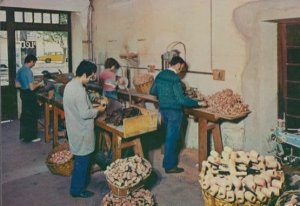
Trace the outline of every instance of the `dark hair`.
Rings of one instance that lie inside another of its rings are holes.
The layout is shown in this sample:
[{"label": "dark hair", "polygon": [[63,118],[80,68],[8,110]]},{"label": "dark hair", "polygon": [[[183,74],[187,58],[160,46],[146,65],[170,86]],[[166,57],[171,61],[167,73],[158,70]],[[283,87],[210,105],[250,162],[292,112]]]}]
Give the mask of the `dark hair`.
[{"label": "dark hair", "polygon": [[107,68],[110,68],[114,66],[115,66],[115,69],[119,69],[120,67],[120,63],[119,65],[118,61],[113,58],[107,58],[104,65],[106,69]]},{"label": "dark hair", "polygon": [[175,56],[171,59],[170,64],[171,66],[175,65],[179,63],[182,64],[186,64],[186,62],[179,56]]},{"label": "dark hair", "polygon": [[77,77],[81,77],[84,73],[88,77],[94,73],[96,72],[97,68],[97,66],[93,63],[89,61],[83,60],[78,66],[76,70],[76,75]]},{"label": "dark hair", "polygon": [[36,62],[37,61],[37,57],[31,54],[28,54],[25,58],[24,63],[30,63],[32,61]]}]

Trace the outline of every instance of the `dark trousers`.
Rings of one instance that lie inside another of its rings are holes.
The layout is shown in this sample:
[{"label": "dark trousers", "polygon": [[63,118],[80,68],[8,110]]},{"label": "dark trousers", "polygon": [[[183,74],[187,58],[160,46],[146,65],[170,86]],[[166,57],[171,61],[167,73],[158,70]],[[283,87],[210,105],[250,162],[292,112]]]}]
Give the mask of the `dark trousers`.
[{"label": "dark trousers", "polygon": [[87,186],[89,182],[90,174],[91,154],[87,154],[89,155],[79,156],[75,155],[73,172],[72,173],[71,183],[70,192],[71,195],[78,195],[84,191],[85,191]]},{"label": "dark trousers", "polygon": [[37,131],[38,111],[37,97],[35,93],[35,92],[32,91],[28,89],[29,90],[20,90],[20,95],[22,103],[22,108],[20,122],[20,133],[19,138],[24,140],[24,142],[28,142],[32,140],[33,139],[37,138]]},{"label": "dark trousers", "polygon": [[178,162],[178,155],[176,151],[176,149],[180,135],[180,132],[181,124],[183,116],[183,112],[182,111],[172,110],[162,110],[160,111],[162,116],[166,131],[166,134],[164,148],[164,152],[163,167],[167,170],[169,170],[177,166]]}]

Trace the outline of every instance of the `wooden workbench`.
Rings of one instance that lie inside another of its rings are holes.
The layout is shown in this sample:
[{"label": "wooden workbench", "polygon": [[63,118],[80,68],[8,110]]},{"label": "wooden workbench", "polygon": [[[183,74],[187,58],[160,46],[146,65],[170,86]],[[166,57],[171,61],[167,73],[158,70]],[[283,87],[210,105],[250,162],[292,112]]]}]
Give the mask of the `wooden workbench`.
[{"label": "wooden workbench", "polygon": [[49,129],[52,116],[51,114],[52,108],[52,106],[50,98],[49,98],[47,93],[38,93],[37,95],[38,101],[39,101],[43,104],[44,108],[44,120],[43,124],[44,128],[44,132],[45,142],[48,143],[51,139],[53,134],[49,133]]},{"label": "wooden workbench", "polygon": [[[209,112],[204,109],[198,108],[185,108],[184,110],[186,114],[193,116],[198,122],[198,159],[199,169],[201,171],[202,161],[207,159],[208,154],[210,146],[207,144],[209,143],[208,138],[208,132],[212,132],[215,150],[220,153],[222,152],[223,148],[220,124],[225,120],[231,121],[239,119],[248,116],[249,112],[235,116],[219,116],[215,114]],[[131,96],[131,100],[135,100],[135,99],[139,100],[141,99],[145,101],[149,101],[157,105],[158,101],[157,101],[156,97],[148,94],[141,94],[137,93],[133,88],[129,90]],[[129,95],[128,90],[119,90],[118,93],[119,97],[129,99]]]},{"label": "wooden workbench", "polygon": [[63,103],[62,99],[57,100],[53,99],[51,101],[53,108],[53,148],[58,145],[58,134],[59,118],[59,113],[64,110],[63,107]]},{"label": "wooden workbench", "polygon": [[[53,147],[57,146],[58,142],[58,127],[59,115],[62,110],[63,112],[63,108],[62,99],[59,100],[54,98],[49,98],[47,93],[38,93],[37,96],[39,101],[43,103],[44,105],[44,133],[45,141],[46,143],[50,142],[53,137]],[[52,135],[49,131],[50,124],[52,127],[53,132]]]},{"label": "wooden workbench", "polygon": [[[155,131],[157,128],[157,114],[149,111],[144,111],[147,109],[140,108],[144,110],[141,112],[147,113],[147,114],[133,118],[127,119],[126,121],[129,125],[132,124],[131,128],[126,127],[126,131],[122,126],[115,126],[110,124],[106,124],[102,117],[97,118],[95,121],[95,125],[108,132],[112,134],[112,142],[113,160],[121,158],[121,153],[122,149],[129,147],[133,147],[135,153],[142,157],[144,156],[139,135],[149,132]],[[45,136],[46,142],[49,142],[53,136],[53,147],[58,146],[58,126],[59,112],[64,110],[63,105],[62,99],[57,99],[53,98],[51,99],[47,98],[47,95],[40,94],[39,98],[45,105],[45,128],[48,128],[52,119],[53,135],[45,132]],[[50,118],[49,105],[51,105],[53,118]]]},{"label": "wooden workbench", "polygon": [[103,117],[100,117],[95,120],[95,124],[102,129],[112,134],[112,148],[113,160],[121,158],[122,149],[130,147],[133,147],[134,153],[140,155],[138,156],[144,157],[144,155],[140,139],[140,135],[157,130],[157,112],[151,111],[144,108],[139,108],[142,114],[137,116],[123,119],[123,125],[116,126],[112,124],[109,124],[105,122]]}]

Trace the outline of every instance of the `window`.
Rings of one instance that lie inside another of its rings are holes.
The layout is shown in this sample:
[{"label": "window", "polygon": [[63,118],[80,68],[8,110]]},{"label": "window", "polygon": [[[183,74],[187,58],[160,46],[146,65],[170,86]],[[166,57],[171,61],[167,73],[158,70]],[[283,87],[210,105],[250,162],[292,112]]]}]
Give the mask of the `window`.
[{"label": "window", "polygon": [[0,22],[6,22],[6,11],[2,10],[0,10]]},{"label": "window", "polygon": [[68,59],[68,32],[44,31],[15,31],[16,43],[16,69],[20,68],[27,54],[31,54],[35,55],[38,59],[34,68],[32,71],[35,77],[37,75],[42,75],[42,71],[46,70],[52,73],[56,73],[60,71],[64,73],[68,73],[69,64]]},{"label": "window", "polygon": [[66,11],[56,11],[32,9],[5,7],[0,7],[0,60],[1,66],[0,70],[1,74],[1,114],[2,120],[14,119],[18,116],[17,91],[14,87],[14,81],[16,77],[16,70],[21,67],[27,54],[34,54],[39,58],[33,70],[34,75],[41,75],[41,71],[46,70],[50,72],[59,72],[60,69],[63,73],[72,72],[72,62],[70,53],[71,49],[71,18],[70,20],[71,13]]},{"label": "window", "polygon": [[33,16],[32,12],[25,12],[24,15],[26,24],[27,23],[32,23],[33,21]]},{"label": "window", "polygon": [[15,23],[16,22],[23,22],[23,12],[16,11],[14,14]]},{"label": "window", "polygon": [[0,67],[1,86],[7,86],[9,83],[9,76],[8,59],[8,53],[7,36],[7,32],[5,31],[0,31]]},{"label": "window", "polygon": [[296,129],[300,128],[300,63],[300,20],[294,20],[291,22],[284,22],[278,24],[278,45],[279,67],[278,71],[279,89],[279,114],[278,114],[280,118],[285,118],[286,122],[286,128]]},{"label": "window", "polygon": [[[60,24],[65,25],[69,23],[69,18],[67,13],[60,12],[50,12],[46,11],[42,12],[22,11],[15,11],[14,14],[14,21],[18,23],[23,23],[21,22],[28,23],[33,23],[52,24]],[[5,10],[1,10],[0,13],[0,21],[6,21],[6,12]]]},{"label": "window", "polygon": [[34,15],[34,23],[42,23],[42,14],[40,13],[35,12]]}]

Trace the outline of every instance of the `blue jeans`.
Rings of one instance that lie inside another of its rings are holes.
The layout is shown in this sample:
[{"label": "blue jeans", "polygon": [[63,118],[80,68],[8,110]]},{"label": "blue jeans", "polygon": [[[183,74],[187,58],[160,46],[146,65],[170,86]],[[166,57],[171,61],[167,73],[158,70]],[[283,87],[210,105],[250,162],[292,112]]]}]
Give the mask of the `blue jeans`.
[{"label": "blue jeans", "polygon": [[70,193],[72,195],[78,195],[84,191],[86,190],[87,185],[89,181],[90,175],[90,170],[89,172],[91,159],[91,154],[89,154],[84,156],[79,156],[75,155],[74,164],[74,168],[72,174],[71,182]]},{"label": "blue jeans", "polygon": [[165,125],[166,133],[164,149],[164,153],[163,166],[166,170],[169,170],[177,166],[178,162],[178,154],[176,154],[176,147],[180,136],[180,132],[181,124],[183,116],[183,112],[182,111],[172,110],[162,110],[160,111],[162,116],[164,125]]}]

